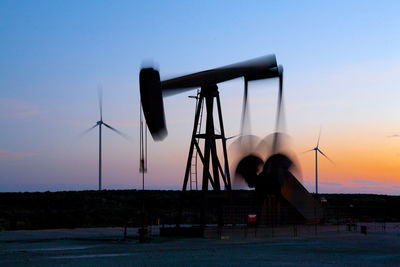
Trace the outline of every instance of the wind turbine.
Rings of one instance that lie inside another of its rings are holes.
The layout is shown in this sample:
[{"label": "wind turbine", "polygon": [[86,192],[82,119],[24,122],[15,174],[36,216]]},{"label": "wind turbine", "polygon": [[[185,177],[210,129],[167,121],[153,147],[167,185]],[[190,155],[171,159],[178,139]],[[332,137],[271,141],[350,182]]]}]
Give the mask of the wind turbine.
[{"label": "wind turbine", "polygon": [[308,152],[315,151],[315,185],[316,189],[315,191],[318,196],[318,194],[318,160],[318,152],[324,156],[326,158],[332,163],[333,163],[332,160],[327,157],[319,148],[319,144],[321,133],[321,128],[320,130],[316,147],[315,147],[312,149],[306,151],[304,152]]},{"label": "wind turbine", "polygon": [[[225,161],[224,168],[224,176],[225,180],[227,176],[227,171],[229,167],[228,163],[229,162]],[[239,136],[239,134],[237,134],[232,136],[226,137],[223,138],[225,142],[226,142],[231,139],[235,138]],[[219,134],[221,134],[220,130],[216,129],[214,130]]]},{"label": "wind turbine", "polygon": [[[228,163],[229,162],[225,161],[224,172],[224,176],[226,180],[227,175],[227,171],[229,167]],[[238,137],[240,135],[232,135],[234,136],[226,137],[224,138],[225,142],[231,139]]]},{"label": "wind turbine", "polygon": [[88,133],[88,132],[97,127],[99,127],[99,184],[98,191],[102,190],[102,127],[103,125],[113,131],[120,135],[126,139],[128,139],[128,138],[125,134],[120,131],[109,125],[103,121],[102,112],[102,103],[103,101],[102,96],[102,92],[101,88],[98,88],[98,100],[99,106],[100,120],[96,122],[96,124],[84,132],[84,134]]}]

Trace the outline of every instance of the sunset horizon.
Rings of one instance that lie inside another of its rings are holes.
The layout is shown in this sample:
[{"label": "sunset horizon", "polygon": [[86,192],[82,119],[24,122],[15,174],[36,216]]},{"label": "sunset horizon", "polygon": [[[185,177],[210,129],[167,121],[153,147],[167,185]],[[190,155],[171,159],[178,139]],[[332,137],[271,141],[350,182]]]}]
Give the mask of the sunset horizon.
[{"label": "sunset horizon", "polygon": [[[162,80],[227,65],[262,56],[273,54],[284,69],[283,93],[285,126],[284,133],[290,136],[290,150],[296,157],[298,178],[309,192],[315,192],[315,156],[313,152],[302,153],[315,147],[321,129],[320,149],[334,162],[327,161],[321,154],[318,160],[319,193],[363,193],[400,195],[400,117],[399,98],[400,42],[397,31],[400,24],[395,11],[399,3],[390,1],[385,4],[356,2],[324,3],[312,1],[304,3],[263,3],[251,4],[231,3],[227,11],[224,3],[215,3],[210,10],[199,3],[189,4],[173,2],[165,6],[147,3],[82,3],[49,3],[42,5],[28,1],[23,4],[9,2],[3,3],[0,34],[5,38],[1,45],[0,84],[0,121],[2,128],[0,143],[0,192],[62,191],[67,190],[96,190],[98,186],[98,130],[80,135],[99,121],[97,91],[98,86],[103,87],[103,116],[105,122],[128,136],[127,141],[103,126],[102,141],[103,189],[142,189],[139,156],[139,112],[140,108],[139,75],[141,67],[152,64],[159,70]],[[164,99],[165,112],[168,135],[163,142],[155,142],[148,133],[148,171],[145,176],[145,189],[182,189],[195,111],[195,100],[187,97],[197,93],[195,89]],[[277,78],[249,83],[249,113],[252,134],[262,138],[274,132],[278,83]],[[243,78],[218,83],[226,136],[239,135],[243,92]],[[228,159],[235,156],[229,152],[230,139],[228,145]]]}]

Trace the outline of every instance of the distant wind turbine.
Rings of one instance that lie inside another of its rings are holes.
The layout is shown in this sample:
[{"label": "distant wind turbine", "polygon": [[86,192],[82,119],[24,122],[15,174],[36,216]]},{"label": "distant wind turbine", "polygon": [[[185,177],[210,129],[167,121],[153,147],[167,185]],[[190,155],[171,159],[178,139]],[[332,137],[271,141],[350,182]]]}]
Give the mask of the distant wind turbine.
[{"label": "distant wind turbine", "polygon": [[315,185],[316,189],[315,191],[318,196],[318,167],[317,163],[318,155],[318,151],[321,154],[331,162],[333,163],[332,160],[327,157],[319,148],[319,144],[321,133],[321,128],[320,130],[316,147],[315,147],[312,149],[305,151],[304,153],[308,152],[315,151]]},{"label": "distant wind turbine", "polygon": [[[226,180],[227,172],[227,171],[229,167],[228,162],[225,162],[224,171],[224,176]],[[232,135],[234,136],[226,137],[224,138],[225,142],[229,140],[237,137],[238,136],[240,135]]]},{"label": "distant wind turbine", "polygon": [[[228,162],[225,162],[224,169],[224,177],[226,180],[227,172],[228,168],[229,168]],[[235,138],[239,136],[239,134],[231,136],[228,137],[225,137],[223,138],[225,142],[231,139]],[[221,134],[219,130],[217,128],[216,131],[219,134]]]},{"label": "distant wind turbine", "polygon": [[129,139],[125,134],[111,126],[107,124],[103,121],[102,112],[102,103],[103,101],[102,92],[101,88],[98,88],[98,99],[100,116],[100,120],[96,122],[96,124],[84,132],[83,134],[85,134],[97,127],[99,127],[99,181],[98,190],[102,190],[102,125],[103,125],[113,131],[120,135],[126,139]]}]

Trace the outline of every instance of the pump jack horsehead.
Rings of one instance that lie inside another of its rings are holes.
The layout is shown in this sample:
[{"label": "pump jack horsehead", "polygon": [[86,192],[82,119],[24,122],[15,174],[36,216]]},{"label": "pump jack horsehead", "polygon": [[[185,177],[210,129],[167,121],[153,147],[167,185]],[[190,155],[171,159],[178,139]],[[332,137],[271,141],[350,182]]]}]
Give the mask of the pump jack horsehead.
[{"label": "pump jack horsehead", "polygon": [[[247,92],[247,83],[250,81],[278,77],[282,68],[277,66],[275,55],[268,55],[263,57],[239,63],[175,78],[163,81],[160,81],[160,76],[158,71],[152,68],[143,68],[140,73],[140,83],[141,101],[144,113],[149,130],[154,140],[158,141],[162,140],[167,136],[167,132],[164,113],[163,98],[169,96],[197,88],[201,88],[199,101],[197,106],[188,159],[183,186],[183,190],[186,190],[189,175],[190,161],[195,146],[203,164],[202,190],[207,190],[209,182],[213,189],[218,191],[221,189],[219,176],[220,174],[226,189],[231,190],[231,179],[229,171],[225,174],[221,163],[216,150],[216,140],[222,141],[223,157],[223,161],[228,162],[227,158],[226,139],[223,125],[221,105],[217,84],[223,82],[244,76],[245,82],[245,89]],[[206,103],[206,128],[205,133],[197,134],[197,128],[201,106],[203,101]],[[217,113],[221,131],[219,135],[215,133],[213,116],[214,102],[216,102]],[[205,140],[204,151],[200,149],[197,138]],[[212,170],[210,170],[210,160],[212,163]],[[245,97],[244,101],[248,101]]]}]

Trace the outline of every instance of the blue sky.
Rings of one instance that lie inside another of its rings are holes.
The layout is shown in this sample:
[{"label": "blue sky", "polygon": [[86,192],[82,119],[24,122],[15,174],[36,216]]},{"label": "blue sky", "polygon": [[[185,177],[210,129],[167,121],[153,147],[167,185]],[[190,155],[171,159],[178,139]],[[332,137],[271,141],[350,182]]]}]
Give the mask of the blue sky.
[{"label": "blue sky", "polygon": [[[293,148],[297,153],[313,145],[321,124],[327,153],[336,159],[338,166],[321,165],[321,176],[327,180],[321,191],[392,193],[396,195],[400,170],[378,162],[393,157],[393,166],[397,164],[400,139],[386,137],[399,133],[400,118],[399,98],[400,20],[398,16],[400,4],[396,1],[195,1],[113,1],[1,1],[0,6],[0,121],[2,127],[0,142],[0,191],[84,189],[97,188],[97,132],[92,132],[83,137],[76,137],[98,120],[96,87],[102,85],[104,93],[104,120],[132,137],[131,143],[110,132],[104,131],[104,188],[140,188],[140,179],[138,171],[138,117],[139,113],[138,74],[143,63],[153,62],[157,65],[163,78],[203,70],[273,53],[285,69],[285,98],[288,133],[292,136]],[[190,136],[194,106],[185,94],[165,100],[169,135],[163,143],[149,143],[149,171],[146,182],[150,188],[180,188]],[[273,130],[276,93],[276,80],[251,85],[251,113],[254,133],[264,137]],[[236,134],[239,126],[242,80],[236,80],[220,85],[227,134]],[[299,154],[305,186],[312,188],[312,156]],[[372,155],[356,163],[345,161],[343,155]],[[373,162],[383,165],[376,170],[363,170],[363,166]],[[366,180],[365,187],[351,186],[354,180]],[[360,171],[350,171],[351,166]]]}]

